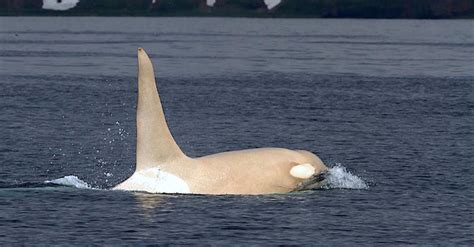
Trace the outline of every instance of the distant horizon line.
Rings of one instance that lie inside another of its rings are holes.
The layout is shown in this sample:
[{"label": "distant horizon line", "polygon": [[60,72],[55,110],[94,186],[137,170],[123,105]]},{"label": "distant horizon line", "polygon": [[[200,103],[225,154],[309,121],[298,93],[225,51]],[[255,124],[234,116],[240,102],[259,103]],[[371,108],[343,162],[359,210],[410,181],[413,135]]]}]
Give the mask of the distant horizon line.
[{"label": "distant horizon line", "polygon": [[127,0],[11,0],[0,3],[0,16],[114,16],[118,17],[131,16],[154,17],[242,17],[265,18],[327,18],[380,19],[474,19],[474,0],[453,0],[449,1],[429,0],[393,0],[389,2],[374,0],[297,0],[205,0],[145,0],[141,1]]},{"label": "distant horizon line", "polygon": [[39,15],[20,15],[0,14],[0,17],[46,17],[66,17],[64,18],[89,17],[114,18],[119,17],[144,18],[231,18],[238,19],[242,18],[255,19],[349,19],[372,20],[473,20],[474,16],[451,17],[447,18],[438,18],[398,17],[340,17],[300,16],[230,16],[208,15],[81,15],[83,14],[75,15],[47,15],[43,14]]}]

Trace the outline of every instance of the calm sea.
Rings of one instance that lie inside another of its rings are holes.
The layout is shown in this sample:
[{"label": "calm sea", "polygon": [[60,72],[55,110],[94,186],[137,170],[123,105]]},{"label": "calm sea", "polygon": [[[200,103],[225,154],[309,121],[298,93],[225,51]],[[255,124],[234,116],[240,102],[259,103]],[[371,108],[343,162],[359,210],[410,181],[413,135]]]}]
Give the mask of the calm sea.
[{"label": "calm sea", "polygon": [[[474,245],[474,129],[474,20],[384,20],[197,18],[26,18],[0,18],[0,245],[104,245],[188,244],[223,245],[371,245],[375,244]],[[318,154],[331,169],[330,188],[299,193],[257,196],[166,195],[112,191],[107,190],[133,173],[135,156],[136,48],[145,47],[154,61],[158,84],[169,125],[179,145],[189,156],[200,156],[222,151],[270,146],[309,150]]]}]

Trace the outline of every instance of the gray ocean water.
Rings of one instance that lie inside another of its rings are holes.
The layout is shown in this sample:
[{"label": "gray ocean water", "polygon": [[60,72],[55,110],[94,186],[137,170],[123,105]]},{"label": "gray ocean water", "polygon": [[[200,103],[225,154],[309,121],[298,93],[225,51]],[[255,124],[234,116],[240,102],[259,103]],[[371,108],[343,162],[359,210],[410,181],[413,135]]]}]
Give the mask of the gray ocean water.
[{"label": "gray ocean water", "polygon": [[[474,20],[382,20],[199,18],[27,18],[0,18],[0,245],[94,245],[200,244],[205,245],[365,245],[474,245],[474,168],[474,59]],[[270,146],[309,150],[318,154],[332,170],[332,188],[297,193],[257,196],[166,195],[113,191],[107,190],[132,174],[135,157],[136,47],[144,47],[154,60],[158,84],[169,125],[179,145],[189,156],[200,156],[222,151]]]}]

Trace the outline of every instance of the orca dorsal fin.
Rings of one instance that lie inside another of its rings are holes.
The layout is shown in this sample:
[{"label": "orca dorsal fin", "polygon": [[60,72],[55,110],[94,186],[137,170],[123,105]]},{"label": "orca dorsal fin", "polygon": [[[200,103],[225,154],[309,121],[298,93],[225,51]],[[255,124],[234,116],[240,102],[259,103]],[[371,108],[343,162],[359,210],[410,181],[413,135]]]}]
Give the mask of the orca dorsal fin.
[{"label": "orca dorsal fin", "polygon": [[137,135],[136,152],[136,171],[154,167],[160,164],[178,159],[186,156],[181,150],[175,141],[167,125],[158,91],[156,85],[154,72],[152,63],[144,49],[138,48],[138,100],[136,118]]}]

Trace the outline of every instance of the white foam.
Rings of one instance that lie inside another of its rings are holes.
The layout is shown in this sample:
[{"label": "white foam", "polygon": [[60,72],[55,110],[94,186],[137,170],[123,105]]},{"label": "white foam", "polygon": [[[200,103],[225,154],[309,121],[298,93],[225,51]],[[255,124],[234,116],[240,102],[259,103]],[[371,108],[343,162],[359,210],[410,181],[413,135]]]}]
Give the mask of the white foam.
[{"label": "white foam", "polygon": [[82,189],[91,189],[92,187],[85,182],[78,178],[79,177],[74,176],[70,175],[72,176],[66,176],[62,178],[51,180],[45,181],[45,183],[48,183],[62,185],[79,188]]},{"label": "white foam", "polygon": [[336,164],[336,165],[328,170],[329,173],[326,179],[327,182],[326,187],[329,188],[333,188],[354,189],[367,189],[370,187],[362,179],[346,170],[346,168],[340,164]]},{"label": "white foam", "polygon": [[190,193],[190,190],[187,184],[184,180],[173,174],[162,171],[158,168],[151,168],[149,169],[143,170],[136,172],[128,179],[114,188],[120,190],[143,191],[154,193]]}]

